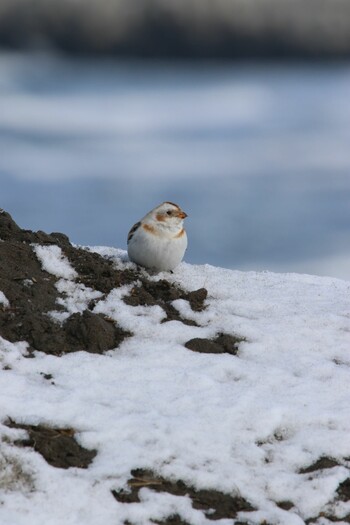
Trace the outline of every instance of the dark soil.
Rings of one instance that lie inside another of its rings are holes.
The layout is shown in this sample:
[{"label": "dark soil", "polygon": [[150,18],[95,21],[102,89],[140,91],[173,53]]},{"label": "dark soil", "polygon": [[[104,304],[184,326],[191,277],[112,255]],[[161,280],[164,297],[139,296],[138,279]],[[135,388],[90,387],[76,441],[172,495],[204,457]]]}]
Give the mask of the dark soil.
[{"label": "dark soil", "polygon": [[94,302],[81,314],[73,314],[62,324],[53,320],[48,314],[51,310],[63,310],[56,300],[60,297],[56,287],[57,278],[43,270],[30,244],[58,245],[78,274],[76,281],[94,289],[105,295],[115,288],[126,284],[136,283],[131,293],[124,301],[131,305],[153,305],[157,304],[163,308],[167,315],[166,320],[177,320],[187,324],[197,324],[191,320],[182,319],[179,313],[170,303],[174,300],[180,298],[187,300],[194,311],[202,311],[207,292],[204,288],[191,292],[186,292],[179,287],[164,280],[157,282],[149,281],[143,273],[128,269],[120,270],[115,268],[113,261],[98,254],[71,245],[67,236],[60,233],[47,234],[43,232],[34,232],[22,229],[16,224],[8,213],[0,211],[0,287],[10,302],[10,308],[0,308],[0,336],[12,342],[27,341],[29,345],[29,357],[36,350],[59,356],[71,352],[83,350],[98,353],[117,348],[125,338],[132,335],[104,316],[92,313]]},{"label": "dark soil", "polygon": [[311,525],[319,523],[319,519],[321,518],[325,518],[330,521],[328,522],[335,523],[341,523],[342,525],[345,523],[350,523],[350,514],[340,517],[339,518],[331,515],[327,513],[322,512],[320,515],[306,520],[305,523],[307,525]]},{"label": "dark soil", "polygon": [[114,322],[109,320],[98,314],[92,314],[89,310],[85,310],[82,314],[77,313],[70,316],[68,320],[64,323],[65,340],[67,351],[74,351],[82,349],[92,353],[102,353],[106,350],[112,349],[118,347],[126,337],[132,335],[114,324]]},{"label": "dark soil", "polygon": [[35,451],[40,453],[49,464],[57,468],[62,468],[66,469],[72,467],[87,468],[97,454],[97,450],[88,450],[80,446],[74,437],[75,431],[70,428],[52,428],[40,425],[31,425],[19,424],[9,419],[6,423],[10,428],[18,428],[26,430],[28,434],[28,438],[22,440],[16,441],[15,445],[32,447]]},{"label": "dark soil", "polygon": [[[102,291],[108,291],[114,287],[131,280],[131,272],[124,272],[113,269],[112,263],[97,255],[72,246],[65,235],[57,233],[49,235],[43,232],[33,232],[20,229],[8,213],[2,212],[0,216],[0,284],[0,290],[4,292],[11,306],[0,310],[0,336],[12,342],[24,340],[29,343],[29,355],[35,350],[56,355],[82,350],[99,353],[118,347],[125,337],[131,335],[101,315],[94,314],[88,310],[80,314],[74,314],[63,324],[56,323],[47,313],[51,311],[63,309],[56,303],[59,296],[56,286],[57,278],[44,271],[33,250],[31,243],[46,245],[54,244],[59,246],[75,268],[82,271],[78,280],[96,288],[101,284]],[[96,273],[92,274],[95,267]]]},{"label": "dark soil", "polygon": [[192,292],[187,292],[183,290],[178,286],[165,280],[161,280],[156,282],[146,280],[142,277],[141,283],[133,288],[128,296],[124,297],[124,302],[129,305],[134,306],[151,306],[158,305],[165,311],[166,317],[163,322],[176,320],[188,325],[198,325],[195,321],[181,317],[179,313],[171,303],[175,300],[182,299],[189,301],[192,310],[199,312],[205,308],[205,301],[207,297],[207,290],[203,288]]},{"label": "dark soil", "polygon": [[[135,503],[140,502],[138,493],[141,488],[146,487],[156,492],[165,492],[177,496],[189,496],[192,501],[192,505],[194,509],[202,510],[208,519],[215,520],[226,518],[235,518],[238,512],[245,511],[252,511],[255,509],[245,499],[239,496],[233,496],[214,490],[196,490],[195,488],[188,486],[181,480],[175,481],[171,481],[157,475],[151,471],[140,469],[136,469],[131,472],[133,477],[128,482],[128,491],[112,491],[113,495],[117,501],[124,503]],[[172,523],[180,525],[184,523],[178,516],[171,515],[166,521],[161,523],[172,524]]]},{"label": "dark soil", "polygon": [[129,269],[121,270],[117,270],[114,266],[113,261],[98,254],[81,248],[77,248],[68,243],[64,248],[62,247],[64,253],[69,260],[71,264],[78,274],[77,281],[89,287],[107,294],[113,289],[136,281],[139,277],[137,272]]},{"label": "dark soil", "polygon": [[340,463],[335,460],[335,459],[327,457],[320,457],[316,462],[309,466],[298,471],[302,474],[305,474],[317,471],[317,470],[326,469],[332,468],[340,465]]},{"label": "dark soil", "polygon": [[216,354],[223,353],[228,353],[234,355],[238,354],[238,346],[240,342],[244,341],[244,339],[236,336],[220,333],[216,338],[212,340],[203,338],[195,338],[188,341],[185,345],[185,347],[193,351],[203,353],[212,353]]},{"label": "dark soil", "polygon": [[340,484],[337,490],[338,496],[339,494],[339,499],[343,501],[349,501],[350,499],[350,478],[348,478]]},{"label": "dark soil", "polygon": [[177,514],[170,516],[164,520],[160,521],[154,521],[153,523],[156,525],[191,525],[190,523],[183,520],[182,521],[181,517]]},{"label": "dark soil", "polygon": [[282,509],[287,511],[294,507],[294,503],[288,500],[284,500],[282,501],[277,502],[277,506]]}]

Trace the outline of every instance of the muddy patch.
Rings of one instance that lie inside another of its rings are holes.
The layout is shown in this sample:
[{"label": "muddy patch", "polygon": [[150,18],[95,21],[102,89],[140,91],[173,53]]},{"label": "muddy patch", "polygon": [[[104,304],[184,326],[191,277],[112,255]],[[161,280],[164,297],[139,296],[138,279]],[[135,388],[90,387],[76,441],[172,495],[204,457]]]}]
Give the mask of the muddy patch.
[{"label": "muddy patch", "polygon": [[332,468],[334,467],[341,466],[339,462],[332,458],[326,457],[321,457],[314,463],[306,468],[300,469],[299,473],[301,474],[305,474],[314,472],[319,470]]},{"label": "muddy patch", "polygon": [[94,314],[87,310],[80,314],[74,314],[70,316],[63,326],[65,337],[65,344],[67,352],[77,351],[82,349],[92,353],[101,353],[118,347],[123,341],[127,337],[131,336],[131,333],[124,330],[117,326],[114,321],[110,320],[99,314]]},{"label": "muddy patch", "polygon": [[276,503],[278,507],[282,509],[287,511],[292,509],[294,507],[294,503],[288,500],[283,500]]},{"label": "muddy patch", "polygon": [[57,323],[48,313],[54,310],[61,312],[64,308],[57,303],[60,295],[56,287],[57,278],[43,270],[30,244],[51,245],[58,245],[78,275],[75,281],[102,293],[102,298],[114,288],[127,284],[136,283],[129,295],[124,298],[125,303],[133,306],[142,305],[159,305],[166,313],[165,321],[177,320],[189,325],[196,325],[195,321],[183,318],[171,303],[178,298],[188,301],[193,311],[198,312],[204,310],[207,291],[203,288],[188,293],[176,285],[163,280],[156,282],[148,280],[144,273],[129,269],[121,270],[116,269],[114,261],[93,252],[72,246],[67,236],[59,233],[48,234],[21,229],[6,212],[0,210],[0,288],[10,302],[10,308],[0,307],[0,335],[11,342],[27,341],[29,345],[29,357],[36,350],[55,355],[82,350],[97,353],[101,353],[118,347],[126,337],[131,335],[104,316],[91,313],[97,301],[92,301],[82,314],[73,314],[63,323]]},{"label": "muddy patch", "polygon": [[68,259],[70,263],[79,275],[76,281],[107,295],[114,288],[135,282],[138,278],[137,272],[129,269],[121,270],[116,269],[113,261],[98,254],[82,248],[77,248],[69,244],[61,246],[63,253]]},{"label": "muddy patch", "polygon": [[[145,487],[157,492],[165,492],[177,496],[187,496],[192,499],[192,508],[203,511],[207,519],[214,520],[229,518],[235,518],[238,512],[245,511],[253,511],[254,509],[250,503],[240,496],[234,496],[214,490],[196,489],[187,485],[181,480],[175,481],[171,481],[157,475],[152,471],[141,469],[136,469],[131,472],[133,477],[128,481],[128,490],[123,491],[111,491],[116,500],[122,503],[136,503],[140,502],[139,495],[139,490]],[[179,519],[173,515],[168,518],[174,520]],[[165,521],[160,523],[173,523]],[[174,523],[182,523],[175,521]]]},{"label": "muddy patch", "polygon": [[87,310],[82,313],[73,314],[62,324],[55,322],[46,313],[42,313],[29,305],[22,306],[19,299],[15,309],[5,309],[0,312],[0,333],[2,337],[12,342],[27,341],[29,345],[27,355],[32,356],[35,351],[41,351],[45,353],[58,356],[75,351],[85,351],[95,353],[101,353],[118,347],[126,337],[130,336],[131,334],[98,314],[94,314]]},{"label": "muddy patch", "polygon": [[341,501],[350,501],[350,478],[348,478],[340,484],[337,490],[337,493]]},{"label": "muddy patch", "polygon": [[[6,251],[10,245],[19,249],[19,245],[22,245],[23,249],[32,250],[29,244],[52,245],[56,245],[60,247],[62,251],[78,274],[77,282],[81,282],[87,286],[105,293],[109,293],[113,288],[127,284],[137,280],[137,272],[128,269],[124,270],[119,270],[114,267],[113,261],[103,257],[96,253],[72,245],[66,235],[56,232],[49,234],[41,231],[35,232],[29,230],[21,229],[15,222],[9,214],[0,209],[0,238],[4,247],[3,255],[6,255]],[[30,276],[32,268],[26,269],[26,265],[18,259],[17,261],[19,272],[18,279],[21,275],[26,276]],[[10,273],[14,269],[9,267]],[[32,258],[36,256],[33,253]],[[54,281],[56,279],[51,276]]]},{"label": "muddy patch", "polygon": [[131,335],[105,317],[86,310],[81,314],[74,314],[61,324],[52,319],[48,313],[53,310],[59,311],[63,308],[56,302],[60,295],[56,287],[57,278],[43,270],[32,248],[31,243],[37,243],[43,245],[58,245],[67,256],[79,273],[79,281],[107,293],[116,286],[127,283],[136,278],[133,273],[114,270],[112,262],[96,254],[73,247],[65,235],[57,233],[49,235],[43,232],[33,232],[21,229],[6,212],[0,212],[0,289],[10,302],[10,307],[0,307],[0,335],[9,342],[27,341],[29,345],[29,355],[38,350],[49,354],[58,355],[81,350],[97,353],[101,353],[118,347],[125,338]]},{"label": "muddy patch", "polygon": [[15,445],[22,446],[32,447],[36,452],[40,453],[47,462],[54,467],[59,468],[67,469],[71,467],[83,468],[87,468],[97,454],[97,450],[88,450],[79,445],[75,438],[75,433],[74,429],[68,428],[52,428],[41,425],[33,425],[19,424],[9,419],[5,424],[12,428],[24,429],[28,434],[28,438],[16,441]]},{"label": "muddy patch", "polygon": [[193,351],[201,353],[211,353],[216,354],[227,353],[235,356],[238,352],[240,343],[246,339],[233,335],[220,333],[215,339],[197,338],[192,339],[185,343],[185,347]]},{"label": "muddy patch", "polygon": [[174,320],[179,321],[185,324],[197,327],[197,323],[193,320],[183,318],[171,303],[178,299],[183,299],[189,302],[192,310],[197,312],[202,311],[205,307],[205,302],[207,295],[207,290],[204,288],[190,292],[183,291],[179,286],[165,280],[155,281],[148,281],[145,279],[141,279],[141,283],[133,288],[128,296],[124,297],[124,302],[131,306],[153,306],[158,305],[166,312],[166,318],[161,322],[166,322]]},{"label": "muddy patch", "polygon": [[156,525],[192,525],[188,522],[183,520],[178,514],[174,514],[163,520],[162,521],[156,520],[151,523],[154,523]]}]

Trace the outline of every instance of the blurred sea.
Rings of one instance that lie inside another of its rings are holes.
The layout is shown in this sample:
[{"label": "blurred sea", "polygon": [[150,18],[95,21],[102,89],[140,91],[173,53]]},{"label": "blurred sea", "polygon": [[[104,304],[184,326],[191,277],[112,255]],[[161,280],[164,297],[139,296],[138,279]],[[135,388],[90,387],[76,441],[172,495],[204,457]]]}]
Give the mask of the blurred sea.
[{"label": "blurred sea", "polygon": [[213,264],[230,268],[313,273],[350,279],[350,63],[297,64],[121,62],[104,59],[71,59],[45,54],[2,53],[0,59],[0,206],[11,213],[21,227],[64,232],[77,244],[126,247],[126,235],[132,224],[159,202],[169,200],[179,203],[188,214],[187,228],[190,241],[186,257],[187,262]]}]

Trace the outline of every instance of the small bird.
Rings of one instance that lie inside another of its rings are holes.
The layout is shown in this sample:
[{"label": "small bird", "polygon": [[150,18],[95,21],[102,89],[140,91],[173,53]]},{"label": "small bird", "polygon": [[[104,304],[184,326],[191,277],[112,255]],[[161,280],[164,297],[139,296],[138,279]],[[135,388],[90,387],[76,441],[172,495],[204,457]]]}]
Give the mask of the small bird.
[{"label": "small bird", "polygon": [[148,269],[159,271],[172,271],[181,261],[187,247],[187,237],[183,222],[187,215],[179,206],[171,202],[164,202],[153,209],[132,227],[128,235],[128,254],[131,261]]}]

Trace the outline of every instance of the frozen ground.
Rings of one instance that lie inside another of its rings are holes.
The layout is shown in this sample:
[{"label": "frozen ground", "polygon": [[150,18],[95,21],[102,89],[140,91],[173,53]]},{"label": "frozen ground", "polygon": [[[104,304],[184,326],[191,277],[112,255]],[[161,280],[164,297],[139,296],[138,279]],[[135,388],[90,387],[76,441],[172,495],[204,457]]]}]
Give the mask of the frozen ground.
[{"label": "frozen ground", "polygon": [[[133,306],[122,301],[135,287],[135,283],[121,286],[103,294],[84,285],[59,246],[37,245],[32,247],[43,268],[57,279],[56,286],[60,292],[60,311],[48,314],[61,320],[84,310],[94,301],[93,313],[102,313],[132,335],[117,348],[100,355],[82,351],[56,356],[37,351],[28,359],[26,341],[12,343],[0,338],[1,363],[0,382],[2,422],[8,419],[23,424],[75,429],[78,442],[87,449],[98,451],[88,468],[55,468],[31,448],[15,446],[14,442],[25,436],[25,431],[1,425],[0,522],[9,525],[106,525],[170,523],[167,519],[173,515],[192,525],[227,525],[235,523],[301,525],[308,519],[319,525],[331,524],[337,518],[340,524],[350,513],[350,502],[343,492],[350,474],[350,356],[350,282],[305,275],[230,271],[207,265],[181,264],[173,275],[161,274],[150,280],[168,279],[187,290],[207,289],[206,309],[194,312],[186,299],[176,299],[173,304],[184,320],[196,322],[192,325],[177,320],[164,322],[165,312],[160,306]],[[238,513],[236,518],[223,518],[213,522],[209,514],[192,505],[191,498],[152,490],[152,483],[141,485],[138,502],[124,503],[111,495],[127,491],[132,469],[143,469],[168,480],[180,480],[197,490],[206,489],[242,497],[254,510]],[[190,350],[183,345],[193,338],[213,339],[220,333],[235,335],[243,339],[235,353],[199,353]],[[122,270],[133,267],[123,251],[110,248],[92,248]],[[1,293],[2,309],[14,308],[14,304]]]}]

